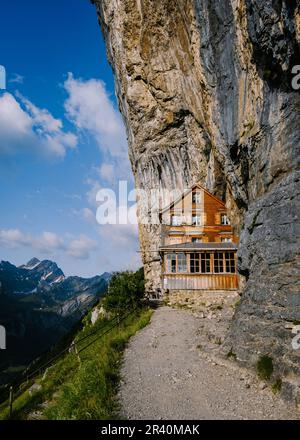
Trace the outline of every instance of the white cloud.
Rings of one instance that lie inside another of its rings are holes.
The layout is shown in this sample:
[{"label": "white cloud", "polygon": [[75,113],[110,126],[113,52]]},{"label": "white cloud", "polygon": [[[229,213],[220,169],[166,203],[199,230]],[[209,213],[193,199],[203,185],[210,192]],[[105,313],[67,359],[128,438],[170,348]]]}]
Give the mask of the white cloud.
[{"label": "white cloud", "polygon": [[68,248],[67,253],[71,256],[78,259],[88,259],[90,255],[90,252],[96,249],[97,248],[97,244],[96,242],[85,235],[81,234],[78,239],[75,239],[70,242]]},{"label": "white cloud", "polygon": [[77,144],[77,138],[73,133],[63,131],[63,125],[61,120],[54,118],[48,110],[39,108],[21,95],[17,94],[18,101],[11,93],[5,93],[0,98],[0,154],[14,154],[24,152],[32,152],[42,154],[49,154],[63,157],[68,148],[75,148]]},{"label": "white cloud", "polygon": [[31,116],[34,125],[38,126],[43,127],[45,131],[52,133],[58,133],[62,128],[62,121],[59,119],[55,119],[50,113],[47,109],[40,109],[19,93],[16,93],[17,97],[21,100],[25,107],[27,111]]},{"label": "white cloud", "polygon": [[114,166],[112,164],[108,163],[104,163],[100,166],[99,171],[100,178],[109,183],[114,183],[116,175]]},{"label": "white cloud", "polygon": [[99,147],[102,152],[113,157],[122,158],[127,158],[127,144],[125,128],[120,113],[114,106],[102,81],[94,79],[85,81],[81,79],[75,79],[72,73],[69,73],[68,78],[65,82],[64,86],[69,95],[65,103],[66,114],[79,130],[85,130],[91,133],[97,142]]},{"label": "white cloud", "polygon": [[7,247],[20,247],[29,246],[44,253],[50,253],[56,250],[64,248],[64,244],[62,239],[56,234],[51,232],[44,232],[38,236],[33,236],[30,234],[26,234],[18,229],[10,229],[6,230],[0,230],[0,244]]},{"label": "white cloud", "polygon": [[102,255],[103,262],[110,271],[117,270],[135,270],[142,266],[141,255],[139,251],[138,230],[137,225],[118,225],[106,225],[98,226],[98,233],[101,239],[101,248],[108,250]]},{"label": "white cloud", "polygon": [[16,247],[29,245],[30,241],[30,237],[24,235],[20,230],[16,229],[11,229],[7,230],[0,230],[0,243],[2,246],[15,248]]},{"label": "white cloud", "polygon": [[74,258],[79,259],[85,259],[89,258],[91,252],[97,248],[97,243],[85,235],[81,235],[77,238],[70,236],[64,239],[55,233],[45,231],[40,235],[34,236],[30,234],[26,234],[18,229],[10,229],[6,230],[0,230],[0,245],[9,248],[17,248],[30,247],[33,251],[37,251],[43,254],[48,254],[52,255],[57,252],[61,251]]},{"label": "white cloud", "polygon": [[85,207],[87,208],[83,208],[81,212],[83,218],[88,221],[88,222],[92,224],[96,224],[96,213],[91,210],[92,209]]},{"label": "white cloud", "polygon": [[85,183],[89,186],[89,188],[86,194],[87,200],[90,205],[94,207],[98,206],[97,202],[96,201],[96,196],[98,192],[102,187],[98,181],[97,180],[88,178]]},{"label": "white cloud", "polygon": [[104,83],[100,80],[92,79],[86,81],[74,78],[73,74],[69,73],[68,78],[63,85],[69,96],[65,103],[66,115],[69,119],[76,127],[79,132],[88,133],[94,138],[100,150],[102,163],[97,170],[97,178],[101,183],[97,182],[95,178],[89,180],[90,189],[87,195],[89,203],[94,206],[96,201],[95,196],[99,189],[105,185],[115,186],[119,180],[128,180],[132,181],[132,174],[129,161],[126,132],[122,118],[118,110],[114,105],[107,91]]},{"label": "white cloud", "polygon": [[52,232],[43,232],[41,236],[37,236],[39,237],[33,239],[31,244],[34,248],[39,250],[44,253],[50,253],[56,250],[63,249],[64,249],[64,243],[62,239],[56,234]]},{"label": "white cloud", "polygon": [[108,236],[112,246],[128,248],[132,249],[137,248],[138,240],[138,229],[137,225],[128,224],[124,225],[117,224],[115,225],[103,225],[99,226],[99,235],[104,239]]},{"label": "white cloud", "polygon": [[[18,149],[24,148],[24,145],[28,140],[33,141],[32,124],[30,116],[25,112],[22,109],[13,96],[6,92],[0,99],[0,153],[9,153],[14,152]],[[22,144],[22,139],[25,142]]]}]

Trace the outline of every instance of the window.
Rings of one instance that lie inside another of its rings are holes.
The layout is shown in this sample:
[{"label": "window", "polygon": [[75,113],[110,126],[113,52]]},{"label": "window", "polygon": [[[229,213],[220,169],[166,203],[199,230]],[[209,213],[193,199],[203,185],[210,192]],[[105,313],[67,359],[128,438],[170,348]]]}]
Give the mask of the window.
[{"label": "window", "polygon": [[190,240],[194,243],[198,243],[202,242],[202,239],[197,237],[192,237],[192,240]]},{"label": "window", "polygon": [[199,204],[200,204],[201,199],[201,195],[200,192],[193,192],[192,195],[192,203]]},{"label": "window", "polygon": [[196,216],[192,216],[192,225],[195,226],[200,226],[201,224],[201,216],[197,215]]},{"label": "window", "polygon": [[190,256],[190,272],[193,273],[200,273],[200,254],[198,253],[191,253]]},{"label": "window", "polygon": [[224,271],[223,253],[216,252],[214,255],[214,272],[217,273],[223,273]]},{"label": "window", "polygon": [[225,252],[225,258],[226,272],[229,273],[235,273],[235,262],[234,253],[232,252]]},{"label": "window", "polygon": [[210,273],[211,271],[210,258],[210,253],[191,253],[190,256],[190,272],[193,273]]},{"label": "window", "polygon": [[184,253],[180,253],[178,254],[177,255],[178,271],[179,273],[186,272],[187,267],[186,266],[186,255]]},{"label": "window", "polygon": [[167,273],[176,273],[176,254],[167,254]]},{"label": "window", "polygon": [[201,253],[201,273],[209,273],[211,272],[210,257],[210,253]]},{"label": "window", "polygon": [[221,225],[230,225],[230,221],[227,216],[226,214],[221,214]]},{"label": "window", "polygon": [[172,254],[167,254],[167,273],[184,273],[187,271],[186,256],[184,253],[174,253]]},{"label": "window", "polygon": [[223,237],[225,238],[221,238],[221,242],[226,243],[232,242],[232,239],[229,237]]},{"label": "window", "polygon": [[171,222],[172,226],[180,226],[182,224],[182,220],[181,216],[177,216],[173,215],[171,218]]}]

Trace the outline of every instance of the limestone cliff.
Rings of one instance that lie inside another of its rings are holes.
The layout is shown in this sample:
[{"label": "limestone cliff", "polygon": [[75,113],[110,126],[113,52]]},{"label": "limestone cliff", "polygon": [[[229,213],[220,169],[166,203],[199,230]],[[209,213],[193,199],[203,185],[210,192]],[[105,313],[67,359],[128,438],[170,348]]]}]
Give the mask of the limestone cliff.
[{"label": "limestone cliff", "polygon": [[[291,73],[293,65],[300,64],[300,0],[266,0],[262,2],[249,0],[92,0],[96,5],[100,22],[107,46],[107,53],[115,74],[117,94],[120,108],[125,120],[129,142],[129,153],[137,187],[149,190],[154,187],[182,188],[200,181],[211,191],[225,200],[241,239],[238,254],[239,270],[245,281],[242,299],[226,343],[241,361],[254,363],[261,354],[270,355],[281,375],[300,376],[299,351],[293,350],[291,344],[292,336],[289,324],[300,321],[300,297],[298,280],[299,266],[299,189],[300,95],[291,87]],[[159,263],[156,251],[159,244],[158,227],[140,224],[140,238],[149,290],[157,287],[159,280]],[[148,208],[140,200],[140,215]]]}]

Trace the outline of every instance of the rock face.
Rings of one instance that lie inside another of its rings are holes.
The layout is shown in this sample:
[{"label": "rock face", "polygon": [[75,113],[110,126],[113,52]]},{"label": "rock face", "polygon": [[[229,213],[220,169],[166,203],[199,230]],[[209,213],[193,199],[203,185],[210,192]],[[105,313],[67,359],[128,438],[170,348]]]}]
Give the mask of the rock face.
[{"label": "rock face", "polygon": [[[118,100],[126,124],[129,143],[129,154],[137,187],[150,192],[151,188],[165,187],[169,189],[187,187],[198,181],[225,200],[235,227],[241,238],[238,256],[239,270],[243,280],[243,296],[227,340],[228,345],[241,361],[255,363],[260,355],[271,355],[277,372],[284,376],[300,374],[299,353],[291,348],[292,335],[286,324],[300,321],[300,298],[297,274],[299,270],[299,192],[300,94],[292,88],[292,67],[300,62],[299,50],[300,32],[300,0],[268,0],[259,3],[249,0],[158,0],[94,0],[106,42],[108,56],[115,74]],[[155,289],[159,284],[160,271],[157,250],[160,241],[159,228],[155,225],[145,225],[140,223],[140,237],[148,289]],[[144,200],[139,200],[139,219],[147,212]]]}]

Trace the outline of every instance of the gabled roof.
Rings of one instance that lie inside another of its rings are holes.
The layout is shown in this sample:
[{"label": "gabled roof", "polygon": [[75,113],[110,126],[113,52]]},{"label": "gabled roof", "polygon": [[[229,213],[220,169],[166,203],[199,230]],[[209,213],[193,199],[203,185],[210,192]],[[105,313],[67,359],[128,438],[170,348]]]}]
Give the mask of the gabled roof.
[{"label": "gabled roof", "polygon": [[202,190],[207,194],[223,205],[225,208],[225,204],[223,201],[212,194],[204,187],[201,184],[197,183],[190,188],[186,190],[179,196],[177,198],[164,208],[160,210],[161,215],[162,214],[167,211],[169,210],[177,203],[181,200],[182,200],[194,190],[197,188]]}]

